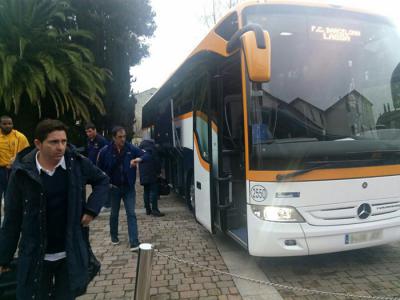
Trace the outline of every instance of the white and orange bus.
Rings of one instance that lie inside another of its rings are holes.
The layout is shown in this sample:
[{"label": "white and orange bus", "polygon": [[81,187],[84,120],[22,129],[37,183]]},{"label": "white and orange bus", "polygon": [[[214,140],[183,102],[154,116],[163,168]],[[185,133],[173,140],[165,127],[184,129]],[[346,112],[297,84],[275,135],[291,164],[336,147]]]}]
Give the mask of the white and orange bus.
[{"label": "white and orange bus", "polygon": [[222,231],[229,235],[255,256],[298,256],[342,251],[380,245],[400,241],[400,36],[395,26],[383,16],[345,7],[270,0],[240,4],[218,23],[143,108],[143,126],[164,150],[166,175],[175,190],[185,196],[197,220],[211,232]]}]

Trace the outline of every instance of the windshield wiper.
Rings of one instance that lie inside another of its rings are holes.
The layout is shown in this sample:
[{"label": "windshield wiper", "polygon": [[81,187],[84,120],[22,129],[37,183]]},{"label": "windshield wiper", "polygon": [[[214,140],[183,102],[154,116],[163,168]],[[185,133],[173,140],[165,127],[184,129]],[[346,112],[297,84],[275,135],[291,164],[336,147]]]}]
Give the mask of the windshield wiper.
[{"label": "windshield wiper", "polygon": [[374,160],[367,160],[369,161],[361,160],[350,160],[336,161],[332,161],[313,163],[309,165],[312,165],[308,168],[307,168],[289,173],[283,174],[277,174],[276,177],[277,181],[282,181],[313,171],[319,169],[343,167],[365,166],[377,164],[378,163],[384,161],[383,159],[376,159]]},{"label": "windshield wiper", "polygon": [[314,170],[326,168],[329,168],[334,165],[330,163],[325,163],[327,164],[319,164],[319,165],[304,169],[295,171],[290,173],[282,174],[277,174],[276,177],[277,181],[282,181],[310,172]]},{"label": "windshield wiper", "polygon": [[319,140],[316,138],[286,138],[284,139],[271,139],[261,144],[277,144],[294,143],[313,142],[315,142]]},{"label": "windshield wiper", "polygon": [[362,151],[350,152],[345,153],[351,155],[358,154],[400,154],[400,149],[377,149],[379,150]]}]

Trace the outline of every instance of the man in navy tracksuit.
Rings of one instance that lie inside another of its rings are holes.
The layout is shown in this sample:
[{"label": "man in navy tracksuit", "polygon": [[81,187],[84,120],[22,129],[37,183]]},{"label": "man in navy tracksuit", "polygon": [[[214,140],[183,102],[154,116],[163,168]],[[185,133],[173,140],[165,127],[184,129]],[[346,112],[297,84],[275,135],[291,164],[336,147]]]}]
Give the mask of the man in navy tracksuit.
[{"label": "man in navy tracksuit", "polygon": [[111,242],[115,245],[119,244],[118,231],[118,223],[121,198],[123,199],[127,216],[130,250],[135,252],[139,246],[137,225],[137,221],[135,213],[135,191],[136,169],[137,164],[148,159],[148,155],[143,151],[129,143],[126,142],[126,132],[124,128],[118,126],[113,128],[112,133],[113,141],[110,145],[106,146],[100,150],[97,164],[110,178],[111,187],[110,192],[111,204],[110,227]]},{"label": "man in navy tracksuit", "polygon": [[87,123],[85,127],[85,131],[88,138],[87,144],[86,151],[87,156],[92,163],[96,165],[97,161],[98,153],[104,146],[108,145],[108,143],[107,139],[97,132],[95,125],[91,123]]},{"label": "man in navy tracksuit", "polygon": [[[86,155],[89,160],[95,165],[97,164],[97,160],[99,151],[105,146],[109,144],[109,143],[105,137],[98,133],[97,132],[96,126],[92,123],[87,123],[85,127],[85,132],[87,136]],[[108,197],[104,203],[103,208],[109,209],[111,206],[111,201]]]}]

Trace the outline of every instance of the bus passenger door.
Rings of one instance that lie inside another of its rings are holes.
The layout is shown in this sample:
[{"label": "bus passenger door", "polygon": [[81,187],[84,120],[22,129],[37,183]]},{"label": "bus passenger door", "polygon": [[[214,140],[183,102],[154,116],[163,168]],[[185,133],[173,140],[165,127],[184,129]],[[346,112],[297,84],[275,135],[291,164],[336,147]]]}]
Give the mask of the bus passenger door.
[{"label": "bus passenger door", "polygon": [[192,201],[192,207],[195,213],[196,219],[212,233],[211,209],[210,192],[210,159],[209,134],[210,130],[209,125],[209,82],[208,75],[204,75],[200,80],[196,89],[194,102],[193,123],[194,139],[193,137],[194,161],[194,173],[192,187],[194,190],[194,201]]},{"label": "bus passenger door", "polygon": [[212,166],[213,216],[213,223],[214,227],[226,233],[247,249],[247,211],[246,194],[244,142],[243,109],[241,76],[240,59],[239,55],[236,55],[226,61],[219,69],[213,87],[213,98],[210,109],[217,112],[217,126],[218,134],[212,135]]}]

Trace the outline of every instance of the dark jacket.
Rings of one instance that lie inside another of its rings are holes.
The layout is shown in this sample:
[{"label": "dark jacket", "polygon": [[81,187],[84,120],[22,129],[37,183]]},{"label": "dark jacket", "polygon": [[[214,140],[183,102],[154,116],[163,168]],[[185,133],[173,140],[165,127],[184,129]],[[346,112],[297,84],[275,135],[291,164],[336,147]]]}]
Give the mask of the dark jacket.
[{"label": "dark jacket", "polygon": [[102,136],[103,135],[97,134],[95,138],[91,141],[92,140],[88,140],[87,145],[86,152],[87,156],[92,163],[95,164],[97,163],[98,152],[105,146],[108,145],[108,141]]},{"label": "dark jacket", "polygon": [[[131,167],[129,162],[133,159],[140,157],[144,161],[148,160],[149,156],[137,147],[125,142],[124,148],[125,154],[122,161],[122,170],[128,181],[129,187],[133,188],[135,186],[136,176],[136,167]],[[112,143],[104,147],[100,150],[98,159],[97,163],[98,167],[104,171],[107,175],[111,176],[115,167],[117,163],[117,158],[114,152],[115,145],[113,141]]]},{"label": "dark jacket", "polygon": [[159,176],[161,172],[161,162],[159,154],[153,140],[143,140],[140,145],[139,148],[145,151],[150,156],[148,160],[139,164],[140,182],[141,185],[149,184],[157,182]]},{"label": "dark jacket", "polygon": [[[46,202],[40,176],[36,166],[35,156],[37,149],[28,148],[18,154],[11,174],[6,196],[5,217],[0,233],[0,265],[6,265],[12,260],[19,241],[17,281],[17,299],[28,299],[37,293],[46,247]],[[85,292],[88,280],[88,244],[84,236],[83,228],[81,224],[81,218],[85,210],[93,215],[98,214],[108,194],[109,184],[108,178],[101,170],[96,167],[86,158],[74,151],[67,149],[65,156],[68,178],[68,217],[66,233],[66,252],[70,286],[76,296]],[[85,184],[92,184],[93,192],[85,203]]]}]

